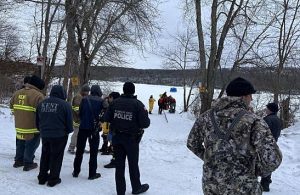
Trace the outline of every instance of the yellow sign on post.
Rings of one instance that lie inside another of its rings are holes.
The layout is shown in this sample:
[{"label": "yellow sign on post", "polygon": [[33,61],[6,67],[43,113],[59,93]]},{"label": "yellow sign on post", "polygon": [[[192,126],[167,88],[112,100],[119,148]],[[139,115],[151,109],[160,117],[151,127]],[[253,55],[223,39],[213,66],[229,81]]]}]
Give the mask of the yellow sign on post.
[{"label": "yellow sign on post", "polygon": [[202,84],[202,82],[199,82],[199,92],[201,93],[205,93],[207,91],[205,86],[206,85]]},{"label": "yellow sign on post", "polygon": [[76,75],[75,77],[72,77],[71,80],[73,86],[78,86],[79,84],[79,79]]}]

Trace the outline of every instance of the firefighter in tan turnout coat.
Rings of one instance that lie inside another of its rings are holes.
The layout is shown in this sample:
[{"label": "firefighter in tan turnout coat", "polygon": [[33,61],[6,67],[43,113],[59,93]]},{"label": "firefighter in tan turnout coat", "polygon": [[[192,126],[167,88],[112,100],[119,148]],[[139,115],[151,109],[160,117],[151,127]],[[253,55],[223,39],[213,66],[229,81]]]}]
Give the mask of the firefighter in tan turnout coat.
[{"label": "firefighter in tan turnout coat", "polygon": [[258,180],[258,176],[264,176],[268,175],[278,167],[282,160],[282,155],[267,125],[262,118],[249,111],[249,106],[252,99],[252,95],[255,91],[251,83],[240,77],[230,82],[226,89],[227,97],[219,98],[214,104],[211,109],[201,114],[194,124],[188,137],[187,146],[194,154],[204,161],[203,168],[202,187],[205,195],[221,195],[225,194],[230,195],[262,195],[262,190]]},{"label": "firefighter in tan turnout coat", "polygon": [[39,145],[40,141],[40,136],[36,126],[35,120],[36,116],[36,108],[39,103],[44,99],[44,95],[40,91],[44,89],[45,84],[43,80],[38,77],[34,75],[30,79],[29,83],[25,84],[23,88],[15,92],[12,97],[10,101],[10,107],[13,113],[15,118],[16,140],[16,149],[15,162],[13,166],[16,168],[24,166],[23,170],[28,171],[37,167],[37,163],[33,162],[34,158],[34,154]]},{"label": "firefighter in tan turnout coat", "polygon": [[71,141],[68,148],[68,152],[72,154],[75,154],[75,149],[77,144],[77,140],[79,128],[80,122],[79,113],[79,109],[82,98],[89,95],[90,89],[89,85],[88,84],[84,84],[81,88],[80,93],[76,94],[72,101],[72,109],[73,121],[73,125],[74,131],[71,137]]}]

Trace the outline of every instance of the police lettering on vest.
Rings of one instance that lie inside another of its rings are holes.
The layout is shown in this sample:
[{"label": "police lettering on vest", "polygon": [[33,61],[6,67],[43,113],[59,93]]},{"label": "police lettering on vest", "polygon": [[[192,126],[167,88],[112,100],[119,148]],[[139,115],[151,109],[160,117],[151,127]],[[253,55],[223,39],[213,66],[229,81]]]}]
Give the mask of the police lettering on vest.
[{"label": "police lettering on vest", "polygon": [[133,114],[132,112],[128,112],[119,110],[115,110],[114,114],[114,118],[125,120],[130,121],[132,121]]}]

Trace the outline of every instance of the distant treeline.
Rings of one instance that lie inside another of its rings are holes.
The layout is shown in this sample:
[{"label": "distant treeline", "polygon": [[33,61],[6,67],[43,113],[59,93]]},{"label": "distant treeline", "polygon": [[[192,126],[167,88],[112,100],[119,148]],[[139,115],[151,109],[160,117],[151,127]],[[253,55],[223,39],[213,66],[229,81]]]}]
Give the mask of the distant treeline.
[{"label": "distant treeline", "polygon": [[[119,67],[97,67],[93,66],[90,71],[90,78],[94,80],[115,81],[119,81],[123,82],[127,81],[131,81],[135,83],[141,83],[159,85],[182,86],[185,78],[190,78],[187,80],[192,80],[193,77],[197,79],[196,83],[201,82],[200,71],[195,69],[191,70],[176,70],[154,69],[139,69]],[[223,69],[216,74],[216,87],[221,88],[227,84],[229,80],[238,76],[243,77],[251,81],[258,90],[272,92],[272,90],[275,86],[276,72],[269,68],[241,68],[232,73],[230,69]],[[280,81],[282,93],[300,94],[300,69],[296,68],[286,68],[283,72]],[[20,62],[9,63],[0,62],[0,74],[10,77],[14,77],[16,75],[24,75],[31,74],[37,71],[37,66],[33,64]],[[57,77],[62,74],[63,66],[56,66],[52,76]]]}]

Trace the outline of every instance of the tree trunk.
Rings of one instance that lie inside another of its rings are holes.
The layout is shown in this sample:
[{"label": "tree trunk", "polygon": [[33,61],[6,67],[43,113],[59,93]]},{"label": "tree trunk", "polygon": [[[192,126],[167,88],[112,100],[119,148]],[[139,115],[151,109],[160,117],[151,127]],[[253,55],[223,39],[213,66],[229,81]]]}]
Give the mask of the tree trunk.
[{"label": "tree trunk", "polygon": [[[75,72],[77,68],[78,70],[78,62],[79,48],[77,43],[76,38],[75,30],[77,22],[77,16],[76,16],[78,5],[79,2],[70,0],[66,0],[65,2],[66,18],[66,28],[68,36],[67,42],[66,57],[65,65],[63,75],[64,78],[63,85],[67,90],[68,84],[68,79],[73,75],[79,75]],[[71,86],[70,89],[72,88]]]}]

